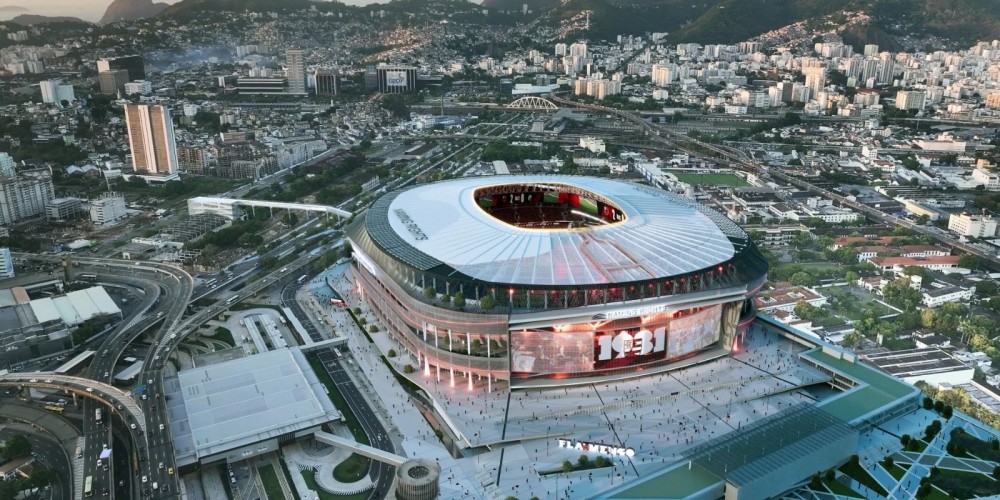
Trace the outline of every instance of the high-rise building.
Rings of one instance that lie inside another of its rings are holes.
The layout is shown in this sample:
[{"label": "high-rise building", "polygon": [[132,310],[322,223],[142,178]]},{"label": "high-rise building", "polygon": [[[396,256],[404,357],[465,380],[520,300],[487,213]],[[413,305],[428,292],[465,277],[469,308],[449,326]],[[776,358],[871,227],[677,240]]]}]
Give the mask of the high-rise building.
[{"label": "high-rise building", "polygon": [[83,212],[82,207],[82,203],[79,198],[55,198],[48,203],[46,209],[46,215],[47,219],[57,221],[64,221],[78,218]]},{"label": "high-rise building", "polygon": [[123,195],[116,193],[105,193],[101,198],[91,201],[90,206],[90,213],[91,221],[96,225],[102,225],[122,219],[127,216],[126,205]]},{"label": "high-rise building", "polygon": [[863,51],[864,57],[877,56],[879,52],[879,45],[875,44],[865,44]]},{"label": "high-rise building", "polygon": [[337,76],[330,69],[317,69],[315,72],[315,87],[317,95],[337,95]]},{"label": "high-rise building", "polygon": [[288,83],[287,79],[282,77],[239,77],[236,86],[239,94],[243,95],[266,94],[282,94],[286,92],[286,87]]},{"label": "high-rise building", "polygon": [[112,70],[99,72],[98,77],[101,94],[114,95],[125,91],[125,83],[129,82],[128,71],[123,69]]},{"label": "high-rise building", "polygon": [[558,43],[554,45],[556,46],[554,51],[556,56],[566,56],[567,54],[567,44],[563,43]]},{"label": "high-rise building", "polygon": [[0,278],[11,278],[15,277],[15,273],[13,265],[13,260],[9,248],[5,247],[0,248]]},{"label": "high-rise building", "polygon": [[43,103],[49,104],[58,103],[64,100],[71,102],[75,100],[75,93],[72,85],[64,84],[59,80],[48,80],[40,82],[41,94]]},{"label": "high-rise building", "polygon": [[124,107],[133,167],[136,172],[145,172],[149,174],[172,174],[177,172],[178,164],[173,126],[169,108],[161,105],[128,104]]},{"label": "high-rise building", "polygon": [[0,152],[0,182],[4,179],[13,179],[16,174],[16,165],[12,157],[8,154],[4,152]]},{"label": "high-rise building", "polygon": [[54,197],[54,189],[51,177],[47,169],[23,172],[14,178],[0,179],[0,223],[9,224],[45,213],[46,207]]},{"label": "high-rise building", "polygon": [[288,80],[288,93],[293,94],[307,94],[304,52],[299,49],[288,49],[286,52],[286,76]]},{"label": "high-rise building", "polygon": [[588,47],[586,43],[582,42],[578,42],[570,45],[569,48],[569,56],[575,56],[583,58],[586,58],[588,54]]},{"label": "high-rise building", "polygon": [[896,97],[896,108],[907,110],[919,110],[924,108],[925,102],[925,93],[922,91],[914,91],[898,91]]},{"label": "high-rise building", "polygon": [[97,61],[97,67],[98,73],[116,70],[125,70],[129,73],[127,81],[144,80],[146,76],[145,71],[143,58],[138,55],[125,56],[101,59]]},{"label": "high-rise building", "polygon": [[826,68],[820,66],[804,67],[803,72],[805,75],[805,85],[810,91],[810,96],[815,97],[826,85]]}]

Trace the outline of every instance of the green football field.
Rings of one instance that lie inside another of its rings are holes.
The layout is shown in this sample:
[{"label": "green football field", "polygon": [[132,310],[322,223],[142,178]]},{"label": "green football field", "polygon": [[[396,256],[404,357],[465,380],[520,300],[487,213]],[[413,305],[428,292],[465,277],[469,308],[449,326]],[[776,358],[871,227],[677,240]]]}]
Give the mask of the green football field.
[{"label": "green football field", "polygon": [[693,185],[717,185],[737,187],[749,186],[747,182],[737,175],[724,173],[710,173],[706,174],[690,173],[677,173],[671,172],[682,182]]}]

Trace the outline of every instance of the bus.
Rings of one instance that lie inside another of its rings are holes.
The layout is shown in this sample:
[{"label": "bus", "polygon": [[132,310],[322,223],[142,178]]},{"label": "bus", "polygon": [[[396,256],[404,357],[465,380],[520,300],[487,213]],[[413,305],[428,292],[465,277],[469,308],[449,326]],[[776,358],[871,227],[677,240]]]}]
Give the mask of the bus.
[{"label": "bus", "polygon": [[85,479],[84,488],[84,497],[91,497],[93,494],[93,477],[88,475]]},{"label": "bus", "polygon": [[52,405],[48,405],[44,407],[45,409],[56,413],[61,414],[64,412],[64,408],[59,406]]},{"label": "bus", "polygon": [[97,279],[97,275],[92,273],[82,273],[77,276],[79,280],[95,280]]},{"label": "bus", "polygon": [[227,304],[232,304],[236,302],[239,298],[239,295],[234,295],[227,300]]},{"label": "bus", "polygon": [[102,410],[98,407],[95,411],[95,418],[98,424],[102,424]]},{"label": "bus", "polygon": [[309,275],[305,274],[303,275],[302,275],[297,279],[297,283],[301,284],[301,283],[305,282]]}]

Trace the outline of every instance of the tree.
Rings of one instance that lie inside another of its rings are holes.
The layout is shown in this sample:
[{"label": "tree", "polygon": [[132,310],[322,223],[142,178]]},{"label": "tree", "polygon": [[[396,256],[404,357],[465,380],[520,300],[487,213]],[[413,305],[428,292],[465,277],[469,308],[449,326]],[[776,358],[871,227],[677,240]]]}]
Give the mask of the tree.
[{"label": "tree", "polygon": [[599,456],[594,459],[594,463],[595,467],[600,468],[605,466],[606,465],[606,461],[605,457],[601,456]]},{"label": "tree", "polygon": [[998,287],[995,281],[989,280],[985,280],[980,281],[975,284],[976,294],[981,297],[986,297],[996,295],[998,291]]},{"label": "tree", "polygon": [[462,309],[465,305],[465,299],[464,295],[461,291],[457,291],[454,295],[452,299],[452,304],[455,308]]},{"label": "tree", "polygon": [[958,262],[958,266],[964,268],[968,269],[973,270],[979,269],[982,260],[978,257],[973,255],[963,255]]},{"label": "tree", "polygon": [[480,301],[480,307],[484,310],[492,310],[495,306],[496,302],[492,295],[486,294],[480,298],[479,303]]},{"label": "tree", "polygon": [[845,274],[845,280],[848,284],[850,288],[856,285],[859,278],[858,274],[853,271],[847,271]]},{"label": "tree", "polygon": [[573,465],[569,460],[565,460],[562,465],[562,471],[567,473],[571,472],[575,469]]},{"label": "tree", "polygon": [[833,481],[835,478],[835,473],[833,469],[829,469],[825,472],[824,476],[827,481]]},{"label": "tree", "polygon": [[387,351],[387,356],[391,358],[393,358],[397,356],[398,355],[396,351],[393,349],[389,349],[388,353]]},{"label": "tree", "polygon": [[818,472],[811,477],[809,485],[810,489],[818,491],[824,491],[821,478]]},{"label": "tree", "polygon": [[404,373],[409,374],[413,373],[415,371],[414,367],[410,364],[406,364],[403,368]]},{"label": "tree", "polygon": [[4,444],[3,453],[8,460],[13,459],[26,457],[30,455],[32,451],[32,446],[25,436],[20,434],[17,434],[8,439]]},{"label": "tree", "polygon": [[578,464],[582,467],[586,467],[589,461],[589,457],[586,455],[581,455],[578,460]]},{"label": "tree", "polygon": [[437,298],[436,297],[436,293],[435,289],[431,286],[428,286],[424,288],[423,292],[425,297],[429,299]]},{"label": "tree", "polygon": [[815,281],[814,277],[810,274],[805,272],[797,272],[792,275],[789,279],[790,283],[795,286],[809,286],[814,285]]}]

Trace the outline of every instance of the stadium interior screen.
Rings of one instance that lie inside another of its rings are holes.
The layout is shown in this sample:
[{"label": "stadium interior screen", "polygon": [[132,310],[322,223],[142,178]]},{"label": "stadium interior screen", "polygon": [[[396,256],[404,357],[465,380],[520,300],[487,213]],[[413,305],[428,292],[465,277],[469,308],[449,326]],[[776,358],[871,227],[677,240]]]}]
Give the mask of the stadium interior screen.
[{"label": "stadium interior screen", "polygon": [[640,318],[511,331],[511,377],[516,378],[531,378],[539,376],[579,376],[655,363],[672,361],[692,355],[717,343],[720,336],[722,306],[712,306],[703,309],[653,318]]}]

